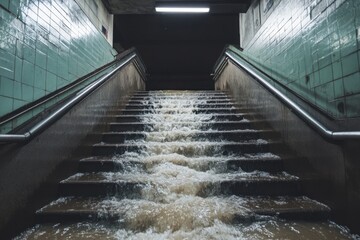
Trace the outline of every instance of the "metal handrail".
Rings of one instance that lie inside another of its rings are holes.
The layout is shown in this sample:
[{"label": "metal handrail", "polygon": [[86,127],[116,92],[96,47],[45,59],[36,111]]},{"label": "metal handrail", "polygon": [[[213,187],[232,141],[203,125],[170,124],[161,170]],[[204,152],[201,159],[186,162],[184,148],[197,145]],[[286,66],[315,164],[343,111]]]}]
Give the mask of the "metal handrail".
[{"label": "metal handrail", "polygon": [[29,140],[33,137],[39,133],[62,116],[72,107],[83,99],[91,93],[98,87],[112,76],[116,72],[136,57],[138,56],[134,53],[120,61],[121,63],[113,70],[89,85],[82,90],[80,90],[77,94],[67,101],[57,110],[38,123],[28,131],[23,134],[0,134],[0,142],[13,143],[19,142],[23,142]]},{"label": "metal handrail", "polygon": [[[360,131],[333,131],[328,129],[321,123],[307,112],[303,108],[288,97],[276,88],[270,84],[271,78],[267,76],[260,71],[239,55],[234,52],[228,48],[224,53],[224,55],[217,65],[224,64],[223,62],[227,62],[229,58],[237,65],[242,68],[251,75],[263,86],[283,102],[308,124],[325,138],[329,140],[341,140],[356,139],[360,139]],[[216,72],[213,76],[219,76],[222,72]],[[215,69],[223,70],[224,69],[218,68],[216,65]]]},{"label": "metal handrail", "polygon": [[[88,76],[80,81],[75,83],[74,85],[66,87],[53,95],[35,104],[16,114],[0,122],[0,125],[2,125],[11,121],[28,112],[44,104],[70,90],[73,89],[86,81],[90,78],[99,73],[97,72],[93,72],[95,73],[92,73]],[[100,70],[105,70],[116,64],[116,60],[112,62],[109,65],[102,69]]]}]

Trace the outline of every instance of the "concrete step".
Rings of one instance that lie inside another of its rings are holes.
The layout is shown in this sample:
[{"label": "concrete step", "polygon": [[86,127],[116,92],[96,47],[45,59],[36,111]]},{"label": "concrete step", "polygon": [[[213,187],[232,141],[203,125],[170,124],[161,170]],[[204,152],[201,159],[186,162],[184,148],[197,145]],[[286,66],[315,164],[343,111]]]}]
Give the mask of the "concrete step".
[{"label": "concrete step", "polygon": [[[268,155],[261,155],[259,156],[223,159],[220,158],[216,160],[212,159],[191,159],[180,163],[176,160],[176,164],[200,171],[216,170],[216,172],[239,171],[239,170],[247,172],[258,171],[265,171],[271,173],[283,171],[283,161],[287,161],[294,160],[290,157],[280,158],[280,157]],[[150,159],[129,160],[125,159],[116,159],[100,156],[83,159],[79,162],[79,172],[83,173],[90,172],[121,172],[132,167],[137,169],[141,169],[145,171],[147,167],[163,162],[160,157],[158,160]]]},{"label": "concrete step", "polygon": [[121,144],[101,143],[93,145],[93,155],[96,156],[112,155],[117,154],[123,154],[126,152],[140,152],[141,150],[152,149],[156,149],[161,152],[167,153],[169,147],[173,153],[181,154],[185,156],[189,156],[195,152],[203,151],[203,155],[211,156],[211,155],[221,152],[224,156],[232,154],[266,153],[275,150],[279,150],[282,145],[279,141],[266,141],[262,140],[260,141],[238,142],[195,142],[197,141],[189,142],[176,142],[160,143],[156,142],[144,144],[143,143],[135,144]]},{"label": "concrete step", "polygon": [[[132,109],[114,110],[110,110],[110,113],[121,114],[129,115],[144,114],[158,113],[169,114],[188,113],[184,110],[175,110],[172,108],[162,108],[158,109]],[[192,109],[191,113],[200,114],[211,114],[228,113],[226,114],[233,113],[238,113],[243,109],[231,108],[202,108],[200,109]],[[246,110],[244,111],[248,110],[250,109],[244,109]]]},{"label": "concrete step", "polygon": [[91,158],[82,159],[79,163],[79,171],[80,173],[101,172],[120,172],[124,171],[127,167],[128,166],[134,167],[137,169],[141,169],[145,170],[145,165],[143,162],[137,161],[133,161],[129,160],[121,161],[113,160],[112,158],[102,157],[89,157]]},{"label": "concrete step", "polygon": [[[217,180],[201,181],[199,180],[194,183],[188,183],[202,186],[197,192],[196,196],[206,197],[220,195],[232,196],[230,195],[245,196],[297,196],[302,195],[301,185],[303,180],[285,173],[273,174],[258,173],[248,174],[239,173],[241,174],[226,174],[217,176]],[[121,198],[141,198],[143,189],[153,188],[157,186],[157,180],[151,180],[151,174],[133,175],[118,173],[110,174],[110,179],[107,173],[86,173],[84,174],[77,174],[63,181],[59,185],[59,191],[61,196],[83,196],[87,197],[106,196],[115,196]]]},{"label": "concrete step", "polygon": [[[207,104],[235,104],[237,103],[233,100],[231,99],[227,99],[209,100],[205,99],[205,100],[198,101],[196,102]],[[155,99],[151,100],[131,100],[131,99],[126,103],[129,104],[159,104],[164,102]],[[189,102],[189,100],[183,99],[174,99],[174,103],[182,103]]]},{"label": "concrete step", "polygon": [[191,96],[206,95],[211,95],[215,94],[216,95],[220,95],[227,94],[227,92],[217,91],[213,90],[201,91],[203,90],[193,91],[188,91],[184,90],[184,91],[145,91],[137,91],[132,93],[132,95],[156,95],[154,96],[161,95],[166,95],[164,96],[173,95],[187,95]]},{"label": "concrete step", "polygon": [[[262,120],[254,120],[250,121],[222,121],[206,122],[202,122],[198,129],[203,130],[209,130],[209,129],[221,131],[230,130],[236,130],[253,129],[253,125],[264,125],[267,123]],[[109,124],[109,131],[121,132],[136,131],[152,131],[152,124],[139,122],[113,122]],[[182,127],[191,126],[195,124],[200,124],[197,122],[171,122],[171,124],[178,127],[178,128]]]},{"label": "concrete step", "polygon": [[[156,97],[148,96],[133,96],[129,98],[129,101],[135,101],[133,100],[140,101],[150,101],[154,100],[155,101],[174,100],[180,100],[184,99],[185,100],[189,100],[189,97],[171,96]],[[193,100],[199,101],[206,100],[227,100],[229,101],[234,100],[230,97],[225,95],[223,96],[200,96]]]},{"label": "concrete step", "polygon": [[179,95],[188,94],[209,94],[213,93],[218,94],[226,94],[230,92],[228,91],[209,90],[175,90],[177,91],[169,90],[152,90],[148,91],[136,91],[131,94],[157,94],[155,95],[164,94],[166,95],[171,94]]},{"label": "concrete step", "polygon": [[147,137],[151,139],[158,137],[162,142],[180,138],[188,138],[193,140],[197,140],[206,139],[211,142],[212,141],[219,141],[223,140],[232,141],[241,141],[252,140],[261,138],[266,139],[273,139],[271,140],[279,139],[280,135],[276,132],[272,130],[252,130],[248,129],[246,130],[217,131],[206,130],[208,131],[177,131],[175,136],[174,131],[150,132],[152,133],[144,132],[107,132],[102,135],[102,142],[109,143],[123,143],[127,140],[133,140],[146,139]]},{"label": "concrete step", "polygon": [[[126,223],[125,215],[127,211],[132,211],[143,208],[147,204],[142,201],[133,200],[131,205],[127,207],[121,202],[129,201],[113,198],[96,198],[74,197],[76,198],[65,197],[53,202],[36,212],[38,222],[53,222],[86,221],[118,221],[123,218]],[[233,221],[237,222],[253,220],[255,215],[276,216],[280,218],[303,220],[323,220],[329,217],[330,209],[326,206],[310,199],[306,197],[296,197],[286,196],[284,197],[242,197],[238,199],[233,197],[232,200],[237,200],[242,203],[229,203],[229,205],[239,206],[244,209],[238,211],[233,214]],[[176,204],[180,207],[177,203],[153,203],[151,208],[147,207],[147,211],[154,212],[159,209],[169,210],[171,215],[171,208]],[[220,197],[216,200],[226,202],[228,199]],[[206,198],[201,201],[207,202]],[[210,198],[209,202],[213,201]],[[207,209],[210,211],[213,209]]]},{"label": "concrete step", "polygon": [[87,197],[92,196],[90,197],[103,196],[110,196],[108,195],[115,196],[121,198],[141,198],[141,190],[144,186],[144,183],[132,182],[107,182],[93,181],[89,180],[89,181],[64,181],[60,183],[58,189],[60,196],[83,196]]},{"label": "concrete step", "polygon": [[[190,107],[203,109],[206,108],[211,108],[209,109],[216,108],[224,109],[229,108],[239,108],[242,106],[238,104],[228,103],[205,103],[207,104],[202,103],[200,104],[183,104],[182,107],[186,108]],[[136,109],[140,110],[153,109],[160,109],[164,108],[159,104],[149,103],[147,104],[126,104],[126,109]]]},{"label": "concrete step", "polygon": [[221,94],[215,93],[213,94],[210,93],[206,94],[135,94],[130,96],[134,97],[149,96],[156,98],[157,97],[178,97],[183,99],[187,98],[187,99],[191,98],[192,99],[196,99],[199,97],[204,97],[209,96],[207,97],[216,96],[224,96],[231,97],[231,95],[229,94]]},{"label": "concrete step", "polygon": [[[236,239],[240,237],[242,239],[304,239],[325,240],[332,239],[353,240],[358,238],[350,234],[350,232],[342,227],[330,221],[305,221],[301,220],[285,221],[283,219],[271,218],[267,221],[260,219],[254,219],[253,223],[246,222],[229,226],[232,233],[226,232],[226,236],[232,239]],[[125,239],[129,238],[127,229],[119,227],[119,223],[114,223],[102,222],[97,223],[89,222],[81,222],[77,223],[62,223],[40,224],[33,228],[23,233],[18,239],[36,240],[55,239],[93,239]],[[180,230],[172,232],[165,231],[166,239],[183,239],[188,238],[189,234],[197,236],[197,232],[191,231]],[[144,239],[159,239],[159,233],[144,230],[141,233],[140,229],[133,228],[131,231],[135,232],[135,236]],[[206,234],[207,239],[224,239],[222,232],[213,231]]]},{"label": "concrete step", "polygon": [[[256,116],[255,115],[254,113],[241,113],[236,114],[212,114],[211,116],[204,118],[208,121],[239,121],[245,118],[246,119],[252,119]],[[116,121],[121,122],[141,122],[141,119],[148,116],[144,115],[108,115],[107,118],[115,119]],[[155,118],[161,115],[155,114],[151,115]],[[184,114],[184,118],[185,116],[187,114]]]},{"label": "concrete step", "polygon": [[[329,235],[327,239],[336,239],[339,233],[328,223],[314,221],[324,221],[329,218],[330,209],[326,206],[303,196],[303,189],[317,181],[316,176],[307,176],[297,177],[284,172],[285,162],[292,161],[292,157],[278,157],[271,152],[283,153],[283,146],[279,140],[280,134],[269,129],[266,122],[255,117],[255,111],[262,110],[263,106],[251,108],[241,104],[236,104],[227,92],[209,91],[138,91],[133,94],[128,101],[106,106],[98,105],[88,111],[95,115],[97,111],[109,114],[104,119],[104,128],[108,126],[108,132],[101,133],[103,142],[93,145],[93,157],[80,160],[78,173],[60,182],[58,188],[60,198],[36,212],[38,222],[56,223],[56,225],[37,225],[24,239],[65,239],[125,239],[138,234],[148,234],[157,221],[165,227],[164,231],[153,232],[159,234],[154,239],[182,230],[181,228],[170,229],[169,226],[189,220],[190,232],[198,231],[199,227],[193,223],[210,216],[212,221],[209,226],[201,225],[201,231],[214,232],[211,228],[217,224],[228,224],[233,230],[238,227],[242,231],[253,231],[246,235],[236,235],[246,239],[296,239],[300,236],[309,239],[319,239]],[[231,216],[222,215],[221,211],[230,212]],[[267,225],[260,233],[256,232],[260,227]],[[320,232],[317,227],[327,229]],[[123,237],[118,234],[129,234]]]},{"label": "concrete step", "polygon": [[103,113],[105,111],[110,115],[144,115],[142,114],[152,115],[161,113],[162,114],[188,114],[192,113],[199,114],[209,114],[213,115],[220,114],[248,114],[252,113],[252,114],[260,112],[264,108],[260,107],[256,108],[242,107],[235,108],[206,108],[194,109],[189,113],[187,109],[178,110],[171,108],[148,109],[120,109],[116,108],[110,109],[96,109],[92,110],[92,114],[97,114],[97,112]]},{"label": "concrete step", "polygon": [[170,97],[189,98],[208,97],[219,97],[217,96],[224,97],[228,97],[228,94],[215,92],[206,92],[208,93],[204,93],[186,94],[160,94],[142,93],[136,93],[131,96],[134,97],[148,97],[161,98],[166,97],[164,98]]}]

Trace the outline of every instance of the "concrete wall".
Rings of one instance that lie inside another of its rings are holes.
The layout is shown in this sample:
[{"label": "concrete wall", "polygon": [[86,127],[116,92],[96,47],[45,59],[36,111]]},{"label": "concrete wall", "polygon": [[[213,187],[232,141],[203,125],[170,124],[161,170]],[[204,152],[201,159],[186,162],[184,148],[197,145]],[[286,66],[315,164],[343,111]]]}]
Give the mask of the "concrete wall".
[{"label": "concrete wall", "polygon": [[106,40],[103,35],[92,23],[75,1],[51,0],[0,0],[0,117],[40,98],[66,85],[114,59],[117,53]]},{"label": "concrete wall", "polygon": [[339,222],[351,227],[355,232],[359,232],[360,226],[358,219],[360,212],[360,182],[359,141],[350,141],[335,143],[328,142],[321,137],[278,100],[253,79],[251,76],[241,69],[229,62],[215,84],[216,90],[225,90],[230,91],[232,95],[238,102],[257,109],[261,108],[260,114],[268,121],[275,130],[281,132],[283,142],[300,157],[296,160],[285,163],[286,168],[297,175],[316,180],[314,184],[305,185],[305,189],[309,195],[326,203],[333,209],[334,218]]},{"label": "concrete wall", "polygon": [[360,25],[360,1],[356,0],[258,0],[253,2],[246,14],[240,14],[240,27],[241,45],[247,58],[268,74],[283,83],[323,111],[336,119],[348,119],[360,116],[360,50],[360,37],[359,33]]},{"label": "concrete wall", "polygon": [[0,165],[0,236],[4,239],[13,233],[22,229],[34,219],[34,211],[56,197],[58,182],[76,171],[77,162],[81,157],[90,155],[91,145],[98,139],[89,139],[94,133],[103,131],[105,127],[103,118],[106,114],[106,106],[113,105],[118,102],[125,101],[131,92],[137,90],[145,90],[145,85],[133,64],[131,63],[126,66],[109,81],[72,109],[63,117],[27,144],[21,145],[10,145],[6,144],[0,145],[0,154],[1,158]]}]

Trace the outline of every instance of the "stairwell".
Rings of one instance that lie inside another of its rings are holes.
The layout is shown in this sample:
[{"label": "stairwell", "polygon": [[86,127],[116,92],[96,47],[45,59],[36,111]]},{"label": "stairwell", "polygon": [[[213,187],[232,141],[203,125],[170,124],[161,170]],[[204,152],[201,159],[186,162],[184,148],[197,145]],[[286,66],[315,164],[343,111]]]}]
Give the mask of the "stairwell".
[{"label": "stairwell", "polygon": [[39,224],[19,235],[18,239],[299,239],[353,239],[346,229],[329,221],[331,208],[305,196],[302,188],[303,184],[311,184],[311,179],[298,177],[287,173],[283,163],[294,157],[286,151],[278,133],[274,131],[250,109],[235,103],[225,92],[209,91],[152,91],[148,92],[136,92],[130,99],[125,110],[112,109],[109,113],[108,131],[102,134],[102,142],[93,145],[93,156],[80,160],[78,173],[59,183],[59,198],[36,212]]}]

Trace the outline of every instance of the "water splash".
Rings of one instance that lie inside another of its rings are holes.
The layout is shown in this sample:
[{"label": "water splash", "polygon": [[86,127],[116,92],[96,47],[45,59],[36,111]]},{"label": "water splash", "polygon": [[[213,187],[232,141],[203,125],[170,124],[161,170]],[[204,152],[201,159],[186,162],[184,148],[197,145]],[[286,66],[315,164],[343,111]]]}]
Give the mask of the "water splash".
[{"label": "water splash", "polygon": [[211,226],[205,227],[194,228],[188,231],[181,230],[175,231],[167,230],[163,232],[159,232],[152,228],[150,228],[145,231],[135,231],[122,228],[112,225],[111,226],[100,223],[88,223],[84,222],[76,224],[37,225],[14,239],[18,240],[29,239],[27,240],[43,239],[96,240],[100,239],[121,240],[125,239],[130,240],[175,240],[192,239],[196,240],[211,239],[245,240],[252,239],[264,240],[273,239],[307,239],[326,240],[330,239],[347,240],[358,240],[360,236],[349,234],[349,230],[336,224],[331,222],[317,223],[315,222],[309,223],[297,221],[289,223],[288,222],[270,218],[246,224],[229,225],[216,219]]},{"label": "water splash", "polygon": [[[130,199],[112,197],[83,206],[92,209],[97,209],[99,217],[106,216],[111,213],[117,213],[119,217],[117,222],[110,225],[87,223],[79,223],[75,225],[55,225],[45,226],[39,225],[23,234],[19,239],[52,239],[56,238],[69,239],[220,239],[294,239],[299,238],[326,239],[330,237],[338,239],[352,239],[348,231],[330,222],[316,223],[309,227],[306,222],[290,222],[282,221],[276,218],[260,218],[250,222],[237,224],[233,221],[238,215],[245,216],[250,216],[249,205],[256,207],[259,202],[254,198],[244,198],[237,196],[214,196],[211,192],[217,193],[221,181],[229,180],[268,179],[298,179],[286,173],[272,174],[260,171],[246,172],[240,170],[228,172],[227,161],[238,159],[255,160],[261,158],[278,159],[279,157],[271,153],[251,154],[238,155],[234,154],[223,156],[222,144],[234,143],[218,139],[210,140],[200,140],[194,136],[201,131],[203,126],[216,121],[216,117],[212,114],[196,113],[200,105],[206,104],[209,98],[202,93],[184,92],[171,97],[167,97],[168,91],[150,94],[142,103],[150,107],[151,111],[141,116],[141,121],[151,125],[145,133],[145,139],[136,141],[128,140],[126,144],[138,144],[144,146],[139,152],[127,152],[121,155],[116,155],[111,159],[119,164],[121,171],[116,172],[88,173],[77,174],[64,181],[95,179],[107,182],[142,182],[141,195]],[[65,204],[73,198],[61,198],[49,206]],[[280,206],[288,204],[285,199],[280,198],[273,203]],[[267,144],[266,140],[259,139],[246,141],[258,144]],[[216,131],[208,128],[212,125],[207,125],[207,131]],[[243,117],[244,122],[249,121]]]},{"label": "water splash", "polygon": [[248,214],[248,210],[241,205],[241,198],[217,198],[219,197],[204,198],[184,195],[170,202],[162,203],[146,200],[124,200],[110,199],[100,203],[100,208],[104,209],[105,213],[116,211],[120,213],[120,217],[119,222],[123,224],[127,230],[138,231],[144,231],[151,229],[157,232],[162,232],[169,231],[173,232],[181,230],[184,231],[190,231],[195,228],[202,228],[212,226],[216,220],[226,223],[232,223],[235,215],[244,215]]}]

